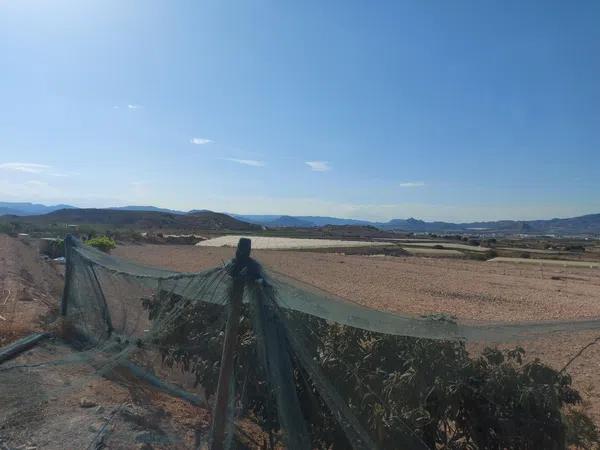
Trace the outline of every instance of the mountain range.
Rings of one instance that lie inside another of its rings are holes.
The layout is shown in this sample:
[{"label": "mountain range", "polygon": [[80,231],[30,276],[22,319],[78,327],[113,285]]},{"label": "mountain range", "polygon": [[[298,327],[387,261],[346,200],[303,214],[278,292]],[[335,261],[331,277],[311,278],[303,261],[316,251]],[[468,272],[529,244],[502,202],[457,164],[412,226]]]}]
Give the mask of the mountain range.
[{"label": "mountain range", "polygon": [[439,221],[429,222],[413,218],[405,219],[395,219],[385,222],[378,222],[322,216],[256,215],[246,215],[219,213],[205,210],[182,211],[150,206],[139,206],[135,205],[102,209],[78,208],[68,205],[55,205],[49,206],[31,203],[22,203],[0,202],[0,216],[37,216],[28,219],[35,222],[64,221],[72,223],[101,223],[118,225],[139,226],[152,224],[161,226],[178,228],[206,226],[211,229],[256,230],[262,227],[277,228],[308,228],[330,226],[371,226],[387,231],[398,231],[438,233],[480,233],[561,234],[576,235],[574,234],[600,235],[600,213],[570,218],[520,221],[512,220],[460,223],[443,222]]},{"label": "mountain range", "polygon": [[457,223],[444,222],[440,221],[428,222],[414,218],[404,219],[395,219],[385,222],[378,222],[318,216],[288,216],[266,215],[234,215],[237,219],[269,227],[321,227],[327,225],[340,225],[373,226],[385,231],[405,231],[419,233],[466,233],[491,233],[546,234],[587,234],[591,235],[600,234],[600,213],[570,218],[557,218],[545,220],[530,220],[526,221],[510,220]]},{"label": "mountain range", "polygon": [[58,224],[77,225],[103,225],[111,227],[124,227],[133,229],[144,230],[158,229],[188,231],[203,230],[255,231],[261,230],[262,226],[242,221],[225,214],[208,211],[201,211],[179,214],[170,212],[139,209],[128,210],[121,209],[69,208],[56,210],[46,214],[21,216],[6,216],[0,217],[0,221],[20,222],[40,226],[45,226]]},{"label": "mountain range", "polygon": [[75,207],[68,205],[61,204],[48,206],[41,204],[18,202],[0,202],[0,216],[5,215],[25,216],[46,214],[61,209],[70,209]]}]

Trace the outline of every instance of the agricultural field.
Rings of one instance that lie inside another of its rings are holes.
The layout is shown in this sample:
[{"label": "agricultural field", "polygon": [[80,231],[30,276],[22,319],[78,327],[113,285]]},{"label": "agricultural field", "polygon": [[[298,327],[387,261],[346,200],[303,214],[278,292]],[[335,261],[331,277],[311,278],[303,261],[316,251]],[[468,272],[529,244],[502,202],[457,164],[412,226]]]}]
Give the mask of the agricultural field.
[{"label": "agricultural field", "polygon": [[[443,313],[470,321],[492,321],[555,320],[600,317],[600,269],[554,266],[541,271],[539,266],[476,261],[457,259],[381,256],[374,258],[363,255],[318,252],[254,249],[252,255],[270,271],[283,274],[341,297],[374,308],[415,315]],[[113,251],[115,255],[145,265],[185,272],[199,271],[218,265],[232,257],[234,249],[230,247],[210,247],[175,245],[120,245]]]}]

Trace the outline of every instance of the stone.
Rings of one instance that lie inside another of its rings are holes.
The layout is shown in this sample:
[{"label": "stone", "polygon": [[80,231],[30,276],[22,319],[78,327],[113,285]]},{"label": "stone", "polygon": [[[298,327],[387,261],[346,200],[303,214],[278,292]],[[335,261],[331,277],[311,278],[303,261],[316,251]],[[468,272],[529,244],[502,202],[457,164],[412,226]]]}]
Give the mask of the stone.
[{"label": "stone", "polygon": [[90,399],[85,397],[81,397],[79,403],[80,407],[85,408],[91,408],[97,406],[97,403],[96,403]]}]

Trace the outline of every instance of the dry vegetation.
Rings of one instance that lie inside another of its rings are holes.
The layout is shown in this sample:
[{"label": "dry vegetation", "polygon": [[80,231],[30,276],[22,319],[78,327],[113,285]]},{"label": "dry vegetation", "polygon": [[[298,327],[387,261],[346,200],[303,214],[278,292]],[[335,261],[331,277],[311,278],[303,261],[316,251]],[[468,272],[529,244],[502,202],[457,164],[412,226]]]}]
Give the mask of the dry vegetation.
[{"label": "dry vegetation", "polygon": [[0,345],[33,331],[40,331],[43,326],[54,318],[58,305],[57,300],[60,296],[62,291],[62,267],[51,264],[42,264],[36,244],[29,245],[0,233]]}]

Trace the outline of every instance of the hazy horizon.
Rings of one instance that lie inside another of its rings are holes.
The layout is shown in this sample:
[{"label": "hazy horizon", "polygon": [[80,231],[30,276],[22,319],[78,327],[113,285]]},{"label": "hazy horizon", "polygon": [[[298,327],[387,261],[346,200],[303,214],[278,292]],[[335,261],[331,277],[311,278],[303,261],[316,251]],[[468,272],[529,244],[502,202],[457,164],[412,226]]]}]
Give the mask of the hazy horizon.
[{"label": "hazy horizon", "polygon": [[10,202],[0,199],[0,203],[33,203],[51,207],[61,205],[72,206],[78,208],[95,208],[100,209],[130,207],[152,207],[187,212],[194,210],[207,210],[232,215],[249,216],[253,215],[262,216],[294,216],[298,217],[317,216],[333,217],[341,219],[369,221],[374,222],[386,222],[395,219],[406,219],[413,218],[423,220],[429,222],[439,221],[444,222],[460,223],[481,222],[503,220],[525,221],[528,220],[545,220],[559,218],[568,218],[596,214],[600,214],[600,211],[586,213],[569,216],[554,216],[523,218],[513,218],[501,217],[497,219],[477,219],[461,220],[443,219],[414,216],[398,216],[386,218],[370,218],[354,216],[354,217],[338,215],[334,215],[325,213],[321,214],[296,214],[276,212],[240,212],[200,207],[186,208],[182,209],[178,208],[172,208],[168,206],[161,206],[153,204],[109,204],[100,206],[91,204],[82,204],[64,203],[60,202],[54,204],[25,201],[21,202]]}]

